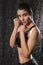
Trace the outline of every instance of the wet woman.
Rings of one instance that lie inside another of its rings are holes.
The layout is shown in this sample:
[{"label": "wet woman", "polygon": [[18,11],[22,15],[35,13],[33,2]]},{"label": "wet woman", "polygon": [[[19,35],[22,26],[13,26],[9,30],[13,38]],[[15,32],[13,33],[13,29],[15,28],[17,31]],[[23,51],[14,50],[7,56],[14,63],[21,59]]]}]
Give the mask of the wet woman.
[{"label": "wet woman", "polygon": [[39,34],[39,29],[38,28],[34,22],[33,18],[32,11],[29,6],[29,4],[25,3],[20,3],[18,8],[17,11],[18,18],[17,16],[14,20],[14,27],[13,31],[11,35],[10,41],[10,45],[13,49],[16,45],[17,46],[19,59],[19,65],[38,65],[36,61],[32,56],[32,53],[37,43],[39,36],[40,32]]}]

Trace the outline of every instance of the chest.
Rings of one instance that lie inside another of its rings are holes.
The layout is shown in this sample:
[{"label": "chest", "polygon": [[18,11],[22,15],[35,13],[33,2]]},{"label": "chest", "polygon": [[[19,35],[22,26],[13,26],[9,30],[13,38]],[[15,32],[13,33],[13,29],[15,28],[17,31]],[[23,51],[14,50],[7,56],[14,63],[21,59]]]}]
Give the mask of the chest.
[{"label": "chest", "polygon": [[[18,31],[16,38],[16,42],[17,46],[21,47],[20,35],[20,33]],[[29,32],[27,30],[24,35],[25,37],[26,42],[27,42],[29,34]]]},{"label": "chest", "polygon": [[[26,29],[26,31],[24,35],[25,37],[26,43],[29,38],[30,34],[32,30],[32,28],[33,28],[37,25],[34,25],[30,27],[31,28]],[[21,45],[20,42],[21,44],[20,37],[20,33],[18,31],[16,38],[16,43],[20,48],[21,46]]]}]

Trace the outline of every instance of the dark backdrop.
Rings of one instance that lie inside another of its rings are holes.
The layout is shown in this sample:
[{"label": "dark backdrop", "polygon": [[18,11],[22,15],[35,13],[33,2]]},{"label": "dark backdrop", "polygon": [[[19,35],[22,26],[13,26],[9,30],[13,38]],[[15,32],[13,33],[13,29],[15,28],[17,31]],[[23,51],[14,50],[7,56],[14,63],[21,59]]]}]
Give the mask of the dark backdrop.
[{"label": "dark backdrop", "polygon": [[17,16],[16,13],[17,8],[20,2],[24,1],[29,2],[33,11],[33,17],[35,21],[35,22],[39,28],[41,32],[40,37],[40,39],[37,45],[33,54],[33,55],[36,59],[38,61],[39,65],[43,65],[43,0],[0,0],[0,65],[16,65],[17,64],[16,61],[18,62],[18,59],[14,57],[16,56],[17,58],[18,56],[16,55],[18,55],[16,46],[14,49],[10,48],[9,43],[10,37],[13,30],[13,25],[14,27],[13,22],[13,18],[15,18]]}]

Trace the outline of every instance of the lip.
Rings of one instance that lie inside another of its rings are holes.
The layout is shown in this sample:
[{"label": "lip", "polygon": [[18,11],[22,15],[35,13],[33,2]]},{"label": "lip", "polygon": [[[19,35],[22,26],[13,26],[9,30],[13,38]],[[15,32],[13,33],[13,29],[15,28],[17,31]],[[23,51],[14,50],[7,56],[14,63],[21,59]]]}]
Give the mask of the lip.
[{"label": "lip", "polygon": [[25,23],[27,22],[23,22],[21,23]]},{"label": "lip", "polygon": [[23,22],[23,24],[26,24],[26,22]]},{"label": "lip", "polygon": [[23,22],[23,24],[26,24],[26,22]]}]

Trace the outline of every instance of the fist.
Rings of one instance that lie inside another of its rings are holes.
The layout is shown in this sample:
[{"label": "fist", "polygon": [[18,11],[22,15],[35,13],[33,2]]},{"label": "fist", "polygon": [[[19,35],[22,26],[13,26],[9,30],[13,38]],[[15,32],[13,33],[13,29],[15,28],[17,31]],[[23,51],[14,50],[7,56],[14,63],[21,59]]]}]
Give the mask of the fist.
[{"label": "fist", "polygon": [[26,30],[26,29],[25,25],[21,25],[19,28],[19,31],[22,32],[22,31],[25,32]]},{"label": "fist", "polygon": [[15,26],[19,26],[20,22],[20,19],[19,18],[15,18],[14,20],[13,18],[14,24]]}]

